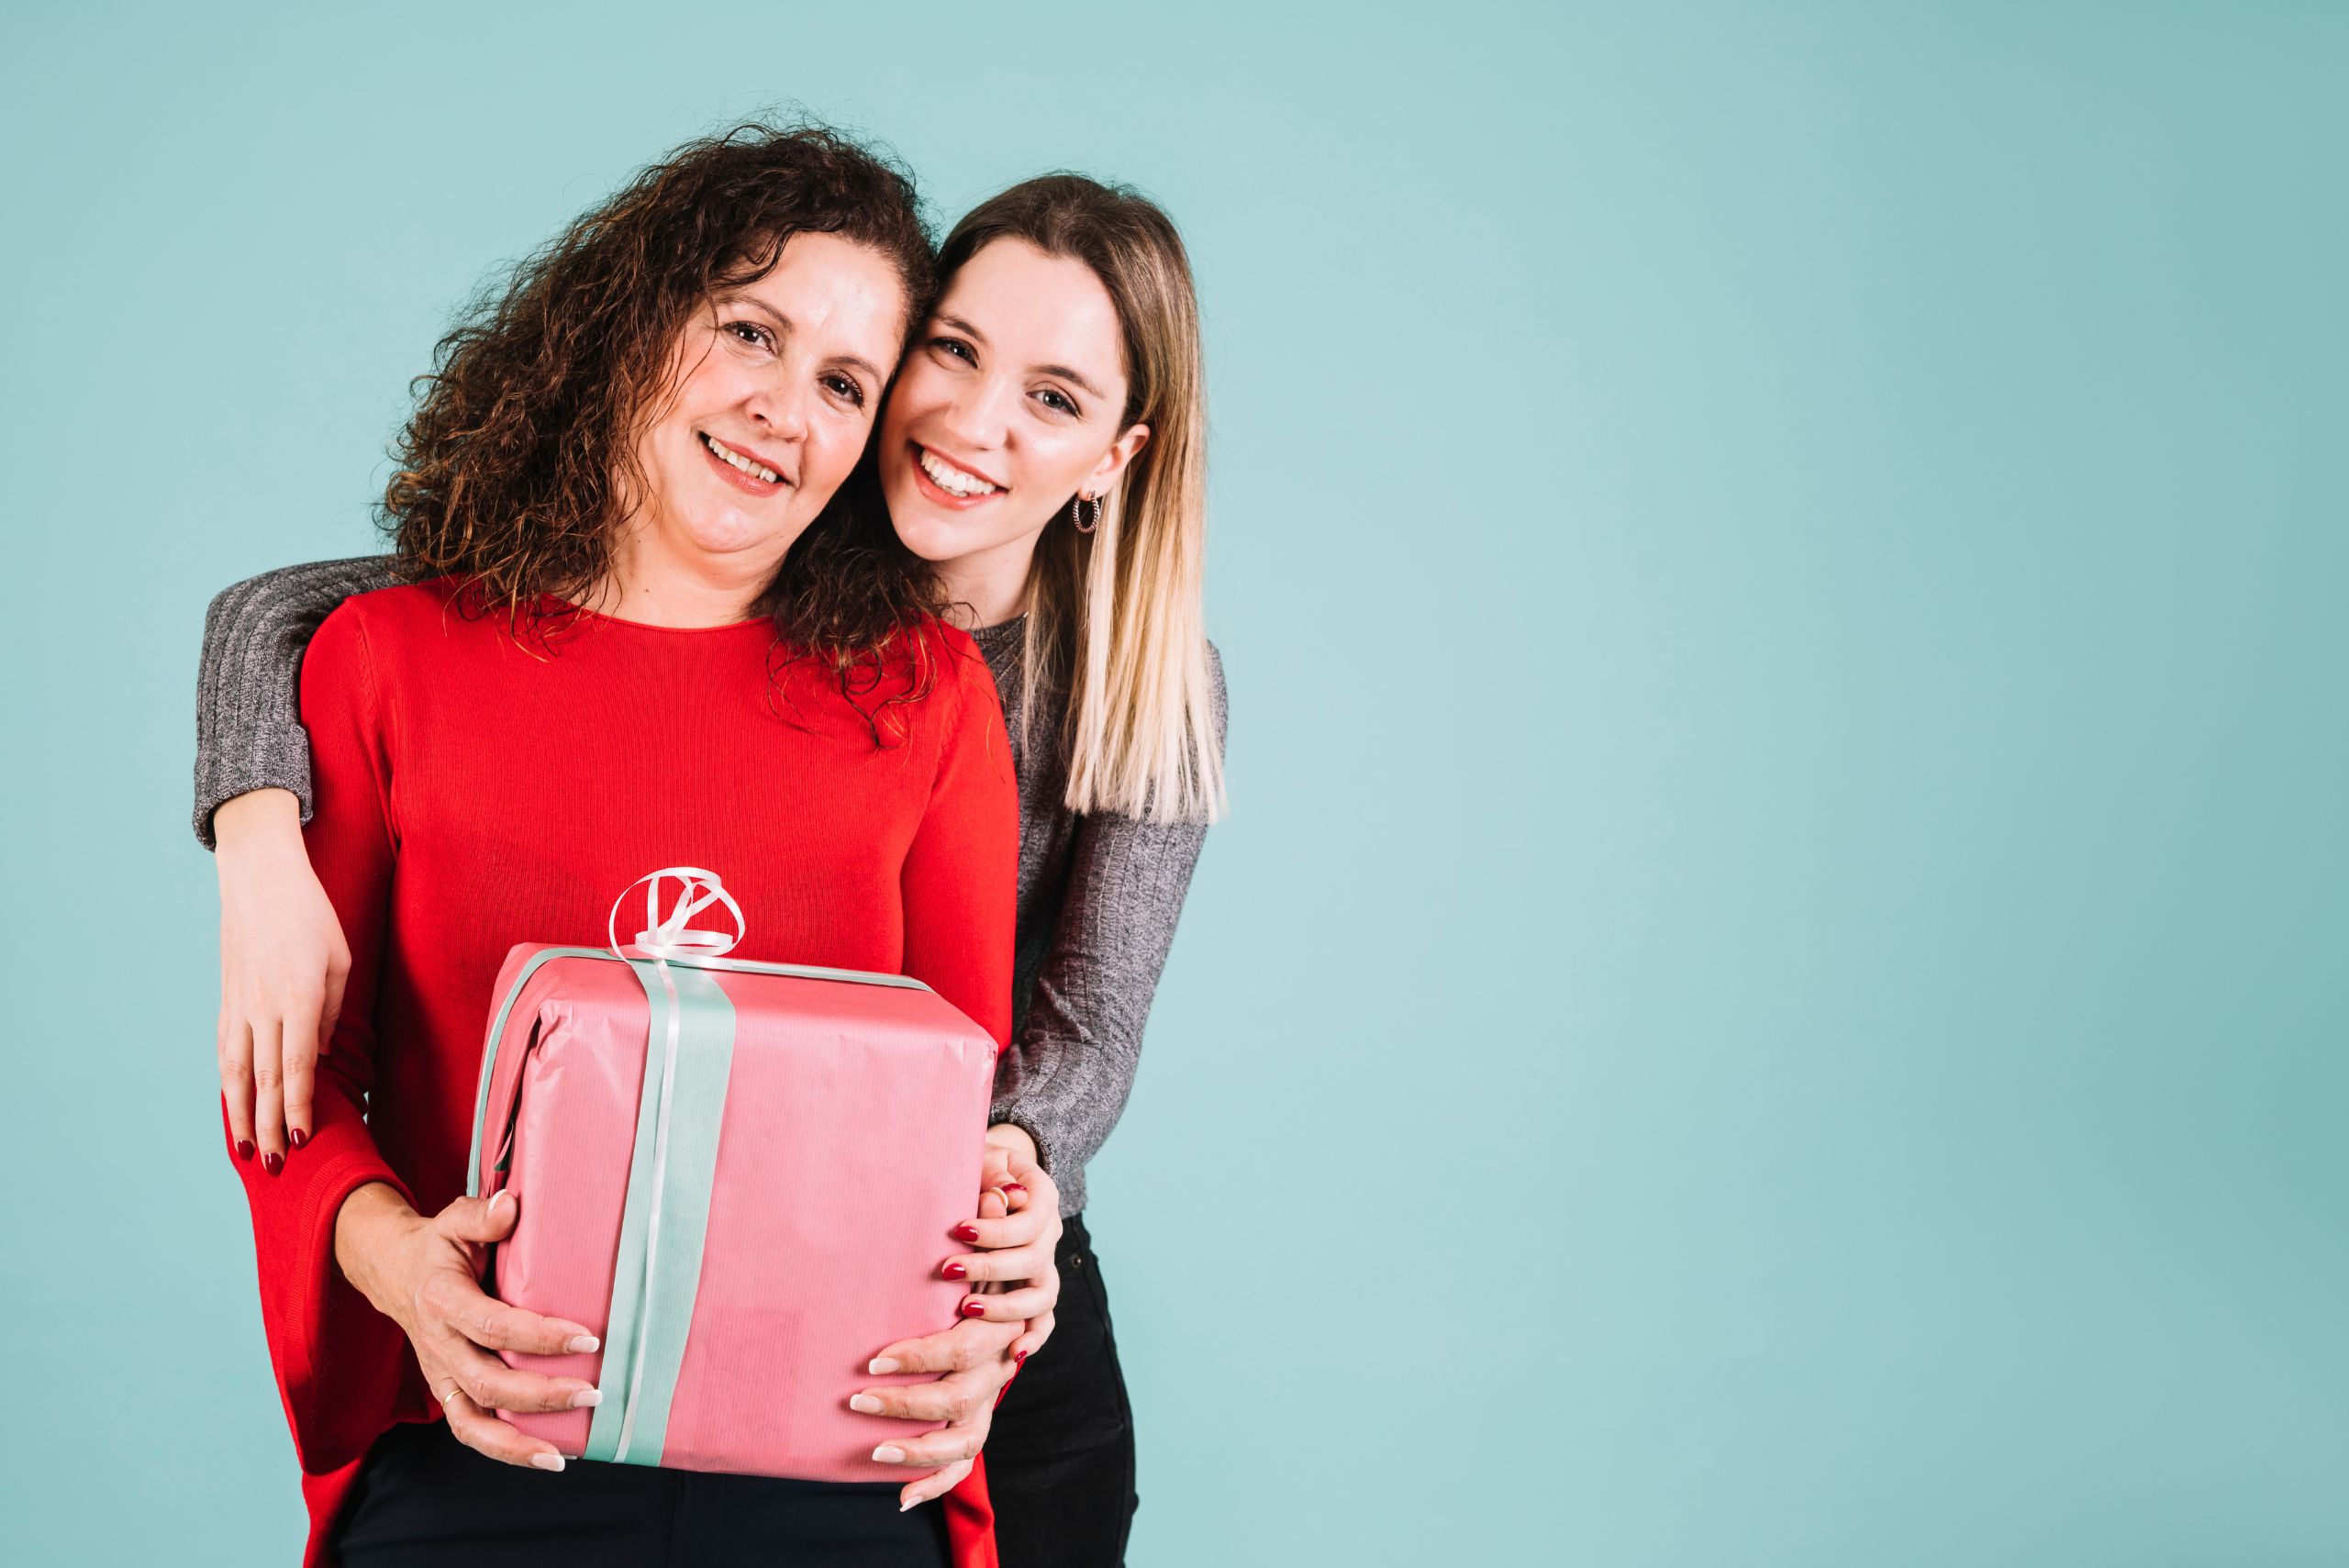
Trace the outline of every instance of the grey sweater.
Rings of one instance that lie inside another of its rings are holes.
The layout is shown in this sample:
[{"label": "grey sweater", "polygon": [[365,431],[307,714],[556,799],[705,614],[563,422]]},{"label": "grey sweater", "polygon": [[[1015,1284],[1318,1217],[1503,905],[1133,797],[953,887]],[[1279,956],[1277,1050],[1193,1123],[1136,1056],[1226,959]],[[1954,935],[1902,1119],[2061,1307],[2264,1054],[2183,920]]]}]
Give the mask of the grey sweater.
[{"label": "grey sweater", "polygon": [[[1063,1216],[1079,1213],[1085,1201],[1085,1168],[1116,1126],[1134,1081],[1144,1027],[1206,830],[1202,824],[1153,825],[1110,814],[1074,815],[1063,804],[1067,766],[1058,738],[1067,696],[1058,684],[1040,683],[1033,737],[1023,745],[1020,704],[1023,621],[1016,619],[974,634],[996,681],[1012,738],[1021,813],[1012,1046],[999,1060],[993,1118],[1028,1129],[1059,1187]],[[292,566],[237,584],[213,599],[207,616],[199,673],[195,830],[211,846],[213,812],[229,797],[272,785],[297,795],[305,822],[312,810],[309,745],[299,717],[298,678],[303,651],[320,623],[344,598],[394,584],[387,559],[374,557]],[[1226,725],[1225,692],[1219,654],[1208,650],[1219,736]]]}]

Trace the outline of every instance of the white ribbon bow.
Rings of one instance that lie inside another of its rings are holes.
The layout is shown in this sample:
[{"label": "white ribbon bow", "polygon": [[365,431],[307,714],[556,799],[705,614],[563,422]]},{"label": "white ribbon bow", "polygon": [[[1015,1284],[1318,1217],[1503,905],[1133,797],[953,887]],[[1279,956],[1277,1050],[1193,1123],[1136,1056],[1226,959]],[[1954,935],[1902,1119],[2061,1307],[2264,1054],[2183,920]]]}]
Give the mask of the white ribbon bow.
[{"label": "white ribbon bow", "polygon": [[[676,865],[637,878],[616,900],[607,920],[607,940],[615,956],[627,957],[617,933],[618,910],[637,886],[647,885],[646,929],[638,932],[629,946],[654,959],[692,954],[720,956],[734,948],[746,933],[746,920],[736,899],[725,890],[717,873],[701,868]],[[689,928],[685,922],[713,904],[722,905],[733,917],[734,934]],[[664,919],[659,907],[662,884],[674,878],[682,884],[674,906]]]}]

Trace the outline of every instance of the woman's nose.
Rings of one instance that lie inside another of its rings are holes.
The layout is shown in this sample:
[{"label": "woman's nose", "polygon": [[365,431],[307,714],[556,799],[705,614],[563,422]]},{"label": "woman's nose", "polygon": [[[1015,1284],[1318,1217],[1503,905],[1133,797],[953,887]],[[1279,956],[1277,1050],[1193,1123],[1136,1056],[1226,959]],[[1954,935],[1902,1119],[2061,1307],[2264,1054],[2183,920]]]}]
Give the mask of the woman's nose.
[{"label": "woman's nose", "polygon": [[749,402],[747,412],[773,431],[778,439],[795,441],[805,438],[807,426],[807,395],[804,389],[779,384],[761,389]]},{"label": "woman's nose", "polygon": [[992,449],[1003,445],[1008,425],[1004,410],[1004,388],[988,378],[981,378],[976,384],[963,387],[946,411],[946,431],[960,442],[974,448]]}]

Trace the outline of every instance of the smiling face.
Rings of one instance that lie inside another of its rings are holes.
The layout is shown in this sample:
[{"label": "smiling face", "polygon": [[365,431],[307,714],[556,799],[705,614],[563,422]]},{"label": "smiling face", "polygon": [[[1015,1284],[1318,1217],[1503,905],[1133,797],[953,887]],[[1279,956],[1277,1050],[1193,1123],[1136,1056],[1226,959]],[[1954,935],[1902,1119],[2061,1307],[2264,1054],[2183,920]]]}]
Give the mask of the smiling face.
[{"label": "smiling face", "polygon": [[1105,492],[1148,439],[1147,427],[1125,424],[1128,384],[1119,312],[1101,279],[1083,261],[1050,254],[1019,239],[1000,239],[983,247],[956,272],[901,365],[884,418],[879,450],[881,476],[893,523],[909,550],[939,566],[961,596],[970,597],[965,583],[982,578],[1023,583],[1037,539],[1056,517],[1066,517],[1072,496]]},{"label": "smiling face", "polygon": [[765,276],[719,293],[682,330],[669,369],[669,389],[637,439],[635,453],[647,492],[622,531],[620,574],[633,584],[655,584],[676,573],[708,584],[763,584],[852,470],[866,444],[890,366],[899,353],[907,306],[904,286],[889,259],[866,246],[822,232],[793,235]]}]

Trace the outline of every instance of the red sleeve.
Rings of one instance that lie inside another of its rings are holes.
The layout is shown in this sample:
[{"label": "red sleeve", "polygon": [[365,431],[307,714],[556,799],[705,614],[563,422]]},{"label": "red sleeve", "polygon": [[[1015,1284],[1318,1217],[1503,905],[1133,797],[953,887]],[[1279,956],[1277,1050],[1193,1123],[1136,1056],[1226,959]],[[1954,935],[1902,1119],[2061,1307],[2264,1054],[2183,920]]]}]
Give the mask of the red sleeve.
[{"label": "red sleeve", "polygon": [[302,668],[300,707],[312,744],[317,807],[305,836],[311,862],[341,920],[351,960],[342,1010],[316,1076],[311,1137],[273,1176],[258,1162],[229,1159],[244,1183],[252,1218],[264,1329],[297,1454],[306,1473],[323,1473],[353,1461],[391,1421],[407,1354],[404,1335],[341,1276],[334,1262],[333,1231],[341,1202],[358,1186],[380,1180],[410,1195],[380,1153],[363,1118],[364,1096],[373,1080],[373,1015],[395,848],[388,808],[389,762],[381,704],[362,617],[347,607],[329,616],[308,646]]},{"label": "red sleeve", "polygon": [[905,973],[926,983],[1008,1047],[1010,1033],[1019,824],[1017,787],[1003,716],[989,669],[967,635],[941,629],[935,634],[940,673],[933,697],[944,724],[939,767],[927,809],[901,870]]}]

